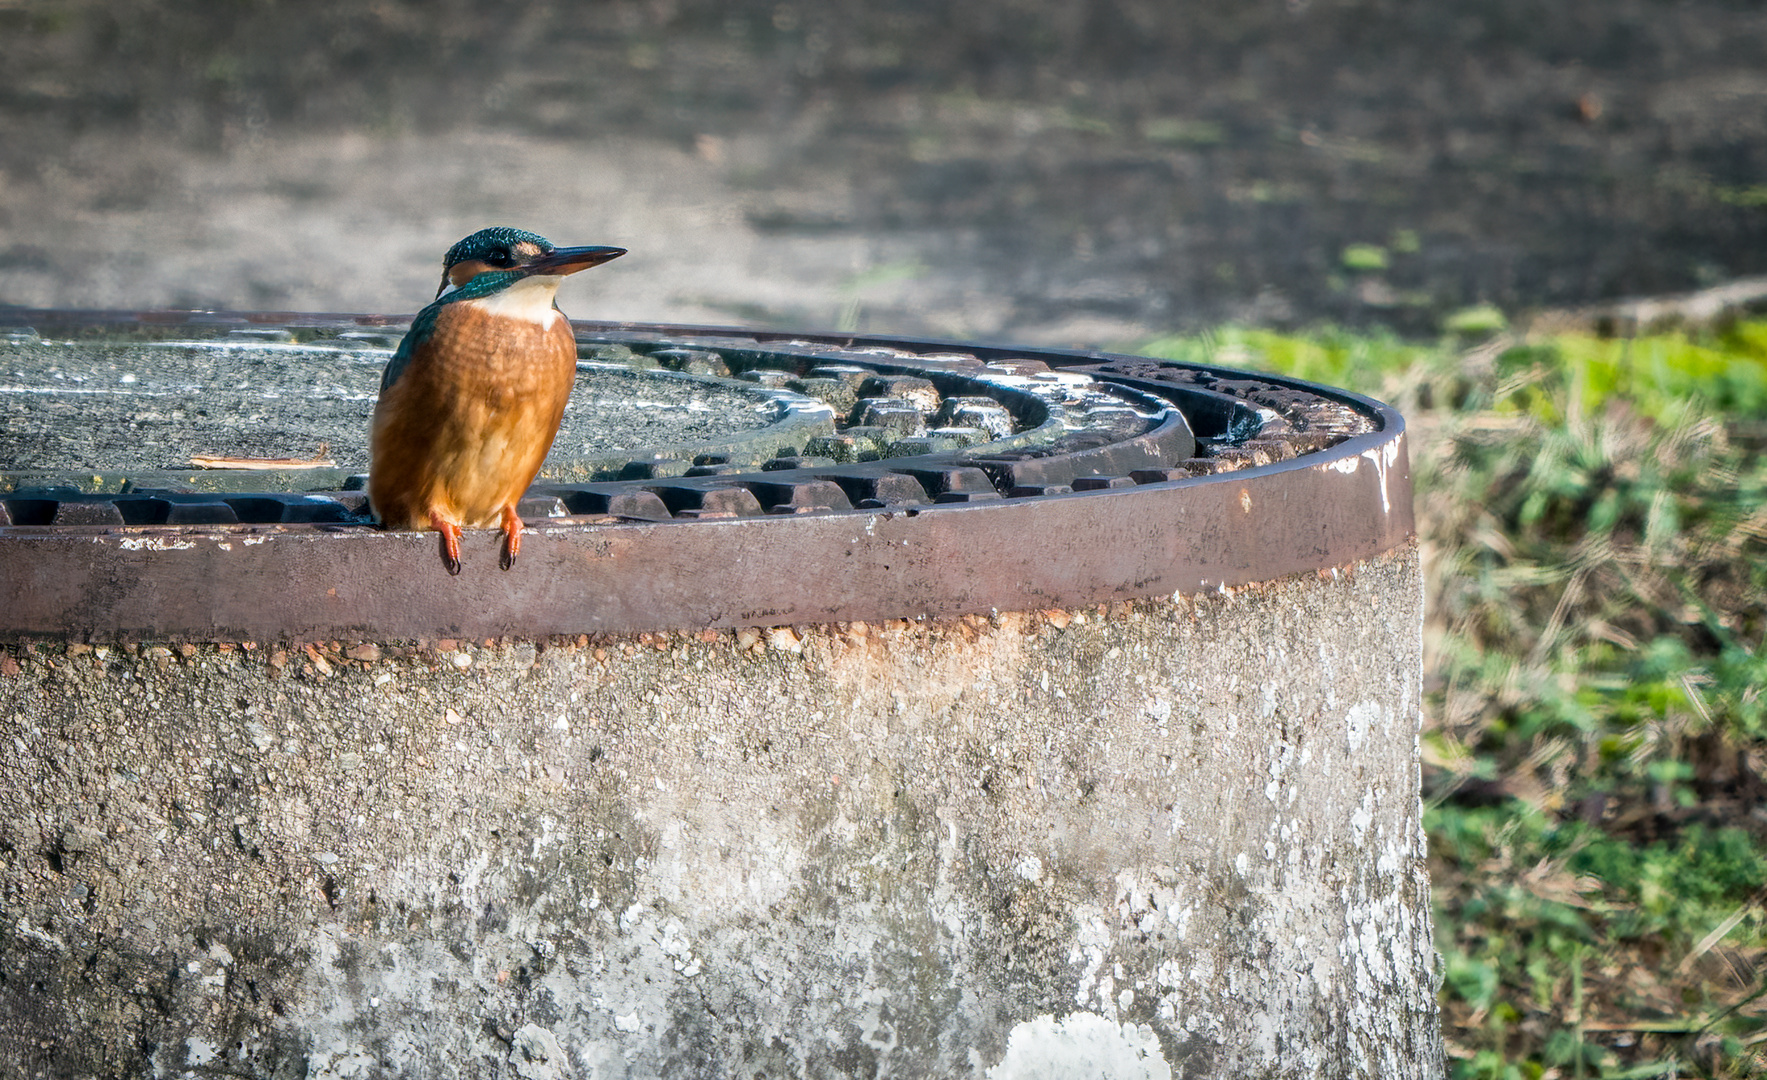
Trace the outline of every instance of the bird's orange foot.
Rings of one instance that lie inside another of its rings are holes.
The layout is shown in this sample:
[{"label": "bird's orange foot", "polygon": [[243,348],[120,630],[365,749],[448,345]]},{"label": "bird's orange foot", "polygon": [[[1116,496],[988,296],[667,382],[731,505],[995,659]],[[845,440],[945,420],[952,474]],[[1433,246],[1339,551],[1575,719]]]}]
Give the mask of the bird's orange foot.
[{"label": "bird's orange foot", "polygon": [[459,526],[443,519],[439,512],[432,511],[430,518],[431,525],[440,534],[440,554],[443,564],[451,575],[457,575],[461,572],[460,545],[461,530]]},{"label": "bird's orange foot", "polygon": [[511,569],[520,550],[522,522],[514,506],[504,506],[501,523],[504,539],[500,560],[500,568],[506,572]]}]

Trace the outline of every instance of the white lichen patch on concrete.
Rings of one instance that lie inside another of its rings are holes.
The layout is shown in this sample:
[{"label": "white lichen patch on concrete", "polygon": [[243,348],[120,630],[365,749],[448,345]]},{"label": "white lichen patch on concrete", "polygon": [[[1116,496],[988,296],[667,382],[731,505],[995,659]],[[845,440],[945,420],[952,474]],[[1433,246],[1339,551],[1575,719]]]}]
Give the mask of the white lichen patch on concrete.
[{"label": "white lichen patch on concrete", "polygon": [[575,1075],[567,1054],[551,1030],[531,1023],[512,1032],[510,1061],[516,1074],[526,1080],[564,1080]]},{"label": "white lichen patch on concrete", "polygon": [[1082,1076],[1091,1080],[1169,1080],[1174,1075],[1152,1030],[1146,1025],[1120,1024],[1093,1013],[1078,1012],[1059,1018],[1046,1014],[1012,1027],[1004,1057],[985,1072],[986,1080],[1068,1080]]},{"label": "white lichen patch on concrete", "polygon": [[1360,701],[1351,706],[1345,713],[1344,722],[1349,751],[1353,754],[1360,752],[1367,741],[1371,730],[1381,718],[1382,710],[1380,704],[1374,701]]}]

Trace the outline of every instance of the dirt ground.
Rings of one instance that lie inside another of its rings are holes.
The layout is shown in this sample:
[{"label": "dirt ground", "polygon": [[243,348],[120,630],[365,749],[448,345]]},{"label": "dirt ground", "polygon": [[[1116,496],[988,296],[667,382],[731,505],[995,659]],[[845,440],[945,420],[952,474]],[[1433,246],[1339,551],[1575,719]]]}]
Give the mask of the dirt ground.
[{"label": "dirt ground", "polygon": [[1514,312],[1707,286],[1767,269],[1767,9],[1745,0],[1461,0],[1428,5],[1371,0],[1164,4],[1148,0],[977,0],[971,4],[658,0],[573,4],[156,2],[142,0],[0,3],[0,304],[411,312],[433,295],[443,249],[483,224],[519,224],[567,243],[620,243],[633,253],[566,286],[560,303],[573,317],[870,330],[1045,343],[1129,343],[1163,331],[1230,320],[1282,326],[1332,321],[1432,333],[1449,311],[1484,301]]}]

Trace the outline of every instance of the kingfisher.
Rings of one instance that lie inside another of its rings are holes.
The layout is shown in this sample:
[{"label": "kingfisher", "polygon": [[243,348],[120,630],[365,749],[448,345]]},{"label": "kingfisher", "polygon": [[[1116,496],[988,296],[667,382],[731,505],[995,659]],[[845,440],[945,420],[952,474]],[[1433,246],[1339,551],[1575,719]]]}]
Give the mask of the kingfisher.
[{"label": "kingfisher", "polygon": [[510,570],[520,550],[522,525],[517,503],[537,474],[557,434],[574,381],[577,353],[573,332],[554,300],[563,277],[622,256],[626,249],[605,246],[559,247],[533,232],[497,226],[472,233],[446,252],[438,295],[415,319],[384,371],[371,427],[370,508],[383,529],[438,531],[442,563],[450,574],[459,574],[461,529],[501,526],[503,538],[500,566]]}]

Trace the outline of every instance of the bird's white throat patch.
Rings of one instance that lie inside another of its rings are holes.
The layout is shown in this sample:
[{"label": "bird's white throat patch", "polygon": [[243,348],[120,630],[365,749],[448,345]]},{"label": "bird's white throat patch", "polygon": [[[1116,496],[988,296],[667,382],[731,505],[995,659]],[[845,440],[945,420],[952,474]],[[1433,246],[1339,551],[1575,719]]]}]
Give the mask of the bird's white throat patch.
[{"label": "bird's white throat patch", "polygon": [[514,284],[489,296],[468,301],[487,315],[528,320],[544,328],[550,327],[559,314],[553,305],[562,276],[536,275],[521,279]]}]

